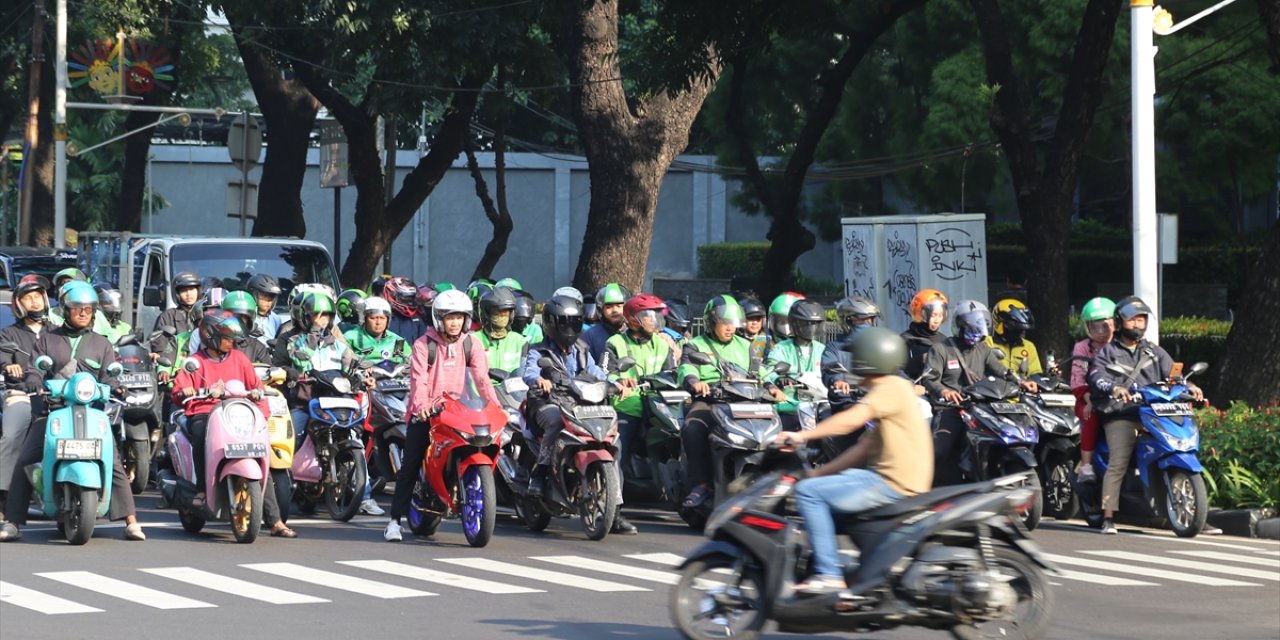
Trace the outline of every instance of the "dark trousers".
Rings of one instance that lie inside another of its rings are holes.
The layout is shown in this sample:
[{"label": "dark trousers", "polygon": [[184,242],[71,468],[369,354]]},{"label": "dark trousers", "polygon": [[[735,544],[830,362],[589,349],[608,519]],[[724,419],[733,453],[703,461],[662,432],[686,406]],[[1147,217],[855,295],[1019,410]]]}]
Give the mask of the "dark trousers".
[{"label": "dark trousers", "polygon": [[709,404],[702,401],[694,401],[686,415],[685,422],[681,430],[681,438],[686,460],[686,469],[691,487],[702,485],[711,487],[713,482],[712,471],[712,457],[709,440],[709,432],[713,418]]},{"label": "dark trousers", "polygon": [[430,426],[428,422],[408,422],[406,433],[406,440],[401,467],[396,477],[396,487],[392,502],[390,515],[393,520],[398,520],[407,515],[415,482],[422,467],[426,452],[430,442]]},{"label": "dark trousers", "polygon": [[207,490],[204,486],[205,474],[205,445],[209,414],[191,415],[187,416],[184,429],[192,446],[192,454],[197,490]]},{"label": "dark trousers", "polygon": [[939,409],[934,418],[933,431],[933,445],[935,461],[935,473],[933,487],[958,484],[963,480],[960,468],[960,460],[966,444],[966,427],[957,409]]},{"label": "dark trousers", "polygon": [[[42,461],[46,429],[47,415],[34,421],[26,433],[21,452],[11,478],[10,488],[4,512],[8,520],[18,526],[26,523],[28,506],[31,500],[33,488],[25,470],[25,466]],[[118,447],[113,447],[114,457],[110,504],[108,514],[110,520],[121,520],[136,513],[130,483],[124,471],[124,467]],[[47,469],[45,473],[53,473]]]},{"label": "dark trousers", "polygon": [[537,463],[542,466],[549,466],[554,462],[555,442],[564,425],[563,414],[559,406],[543,398],[532,399],[528,400],[526,408],[527,416],[537,431],[541,433],[542,438]]}]

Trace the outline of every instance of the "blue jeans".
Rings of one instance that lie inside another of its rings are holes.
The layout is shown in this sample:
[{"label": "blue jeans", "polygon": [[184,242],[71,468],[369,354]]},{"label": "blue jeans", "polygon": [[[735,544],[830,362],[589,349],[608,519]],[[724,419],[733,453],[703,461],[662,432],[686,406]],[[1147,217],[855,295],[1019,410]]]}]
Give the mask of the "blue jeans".
[{"label": "blue jeans", "polygon": [[795,495],[797,506],[804,520],[814,556],[814,573],[819,576],[843,580],[843,575],[839,567],[835,525],[833,513],[855,513],[869,510],[902,499],[903,496],[888,486],[880,475],[873,471],[865,469],[848,469],[836,475],[806,479],[797,483]]}]

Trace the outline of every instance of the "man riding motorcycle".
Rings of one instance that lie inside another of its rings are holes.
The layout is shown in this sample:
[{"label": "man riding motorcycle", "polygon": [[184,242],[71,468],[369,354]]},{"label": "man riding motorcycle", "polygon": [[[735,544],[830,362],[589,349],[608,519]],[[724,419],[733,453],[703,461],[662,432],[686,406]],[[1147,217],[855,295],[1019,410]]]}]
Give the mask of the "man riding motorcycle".
[{"label": "man riding motorcycle", "polygon": [[0,521],[3,521],[4,499],[9,489],[15,467],[31,423],[32,405],[30,397],[22,390],[27,372],[32,365],[30,356],[40,335],[45,331],[49,311],[48,296],[49,280],[37,274],[29,274],[22,277],[12,293],[10,305],[16,322],[0,331],[0,341],[13,342],[20,349],[12,353],[0,352],[0,368],[3,372],[6,388],[3,405],[3,422],[0,428]]},{"label": "man riding motorcycle", "polygon": [[[765,381],[774,382],[780,377],[772,370],[777,364],[785,362],[790,366],[788,375],[797,377],[805,374],[821,372],[821,362],[827,348],[818,338],[825,320],[825,310],[821,303],[812,300],[803,299],[795,302],[788,312],[788,322],[792,337],[777,343],[769,352],[765,362]],[[786,430],[798,430],[801,426],[794,406],[780,408],[780,417]]]},{"label": "man riding motorcycle", "polygon": [[393,311],[388,302],[381,297],[375,296],[363,300],[358,318],[359,325],[345,332],[344,337],[349,345],[362,360],[367,360],[385,368],[392,368],[397,365],[409,362],[412,353],[409,344],[404,338],[387,329]]},{"label": "man riding motorcycle", "polygon": [[827,345],[822,356],[823,383],[830,389],[843,394],[849,393],[850,387],[839,368],[843,348],[857,333],[878,325],[881,314],[879,307],[873,300],[860,296],[842,298],[836,304],[836,314],[846,333]]},{"label": "man riding motorcycle", "polygon": [[479,301],[480,334],[479,339],[487,353],[490,368],[512,373],[516,372],[523,364],[528,352],[529,342],[526,337],[513,330],[513,316],[517,307],[516,295],[512,290],[505,287],[495,287],[482,295]]},{"label": "man riding motorcycle", "polygon": [[[259,273],[250,278],[246,285],[247,291],[252,295],[256,305],[256,313],[253,319],[253,326],[260,330],[261,334],[257,339],[265,344],[269,341],[276,338],[283,323],[282,316],[273,312],[274,308],[282,290],[275,278],[267,274]],[[247,332],[250,327],[245,327]]]},{"label": "man riding motorcycle", "polygon": [[767,313],[760,301],[753,297],[744,297],[739,300],[744,312],[744,325],[740,332],[742,336],[751,342],[752,357],[763,361],[768,355],[770,344],[770,336],[766,329],[766,323]]},{"label": "man riding motorcycle", "polygon": [[599,363],[604,356],[609,338],[623,331],[627,326],[624,316],[624,306],[630,296],[629,292],[617,282],[607,284],[597,292],[595,299],[600,316],[599,322],[583,333],[582,340],[588,344],[592,357]]},{"label": "man riding motorcycle", "polygon": [[133,332],[131,324],[121,321],[122,313],[122,297],[119,291],[105,284],[99,284],[95,286],[99,301],[99,313],[95,314],[94,331],[107,338],[112,344],[116,344],[120,338]]},{"label": "man riding motorcycle", "polygon": [[[998,355],[1003,354],[1002,362],[1008,368],[1023,375],[1035,375],[1044,373],[1035,343],[1025,338],[1026,332],[1034,328],[1034,318],[1029,308],[1019,300],[1010,298],[1001,300],[994,307],[995,333],[986,338],[987,345],[998,348]],[[1022,364],[1025,360],[1027,364],[1027,371],[1022,374]]]},{"label": "man riding motorcycle", "polygon": [[407,277],[393,277],[387,281],[380,294],[390,305],[392,309],[392,314],[388,328],[392,332],[400,336],[411,344],[424,334],[427,328],[423,318],[419,317],[417,302],[417,288]]}]

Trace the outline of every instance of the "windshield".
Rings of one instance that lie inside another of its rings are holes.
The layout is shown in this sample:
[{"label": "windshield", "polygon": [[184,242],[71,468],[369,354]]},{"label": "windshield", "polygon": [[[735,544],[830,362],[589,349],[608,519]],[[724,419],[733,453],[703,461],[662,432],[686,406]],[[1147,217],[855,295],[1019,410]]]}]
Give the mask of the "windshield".
[{"label": "windshield", "polygon": [[[337,288],[337,283],[331,260],[326,252],[320,247],[282,243],[281,244],[251,243],[232,245],[217,243],[185,243],[175,246],[172,252],[172,273],[190,271],[203,278],[212,277],[218,280],[221,287],[230,291],[243,290],[249,279],[260,273],[271,275],[277,280],[282,290],[281,300],[287,300],[294,285],[302,283],[319,283]],[[277,305],[277,311],[286,312],[286,305]]]},{"label": "windshield", "polygon": [[[58,271],[68,268],[75,268],[79,266],[76,258],[76,254],[72,252],[64,252],[54,256],[16,256],[11,258],[9,276],[12,281],[29,273],[35,273],[43,276],[52,281]],[[13,282],[5,284],[12,289]]]},{"label": "windshield", "polygon": [[484,410],[487,403],[487,399],[481,395],[474,381],[468,368],[465,373],[465,380],[462,394],[458,398],[460,403],[470,409],[480,411]]}]

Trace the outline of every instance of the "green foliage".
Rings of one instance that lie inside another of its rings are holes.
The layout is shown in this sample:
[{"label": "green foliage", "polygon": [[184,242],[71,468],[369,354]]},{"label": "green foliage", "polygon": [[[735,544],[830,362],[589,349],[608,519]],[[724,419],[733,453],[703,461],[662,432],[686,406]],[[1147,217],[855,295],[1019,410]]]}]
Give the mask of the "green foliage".
[{"label": "green foliage", "polygon": [[1193,316],[1188,317],[1171,317],[1161,319],[1160,328],[1162,335],[1204,336],[1225,338],[1231,330],[1231,322]]},{"label": "green foliage", "polygon": [[763,262],[764,256],[769,247],[768,242],[746,242],[742,243],[715,243],[700,245],[697,250],[699,262],[698,278],[732,278],[738,276],[758,276]]},{"label": "green foliage", "polygon": [[1208,408],[1197,411],[1197,424],[1201,431],[1200,459],[1205,468],[1205,475],[1210,494],[1210,505],[1226,508],[1280,507],[1280,435],[1280,406],[1253,408],[1241,403],[1232,403],[1227,410]]}]

